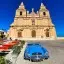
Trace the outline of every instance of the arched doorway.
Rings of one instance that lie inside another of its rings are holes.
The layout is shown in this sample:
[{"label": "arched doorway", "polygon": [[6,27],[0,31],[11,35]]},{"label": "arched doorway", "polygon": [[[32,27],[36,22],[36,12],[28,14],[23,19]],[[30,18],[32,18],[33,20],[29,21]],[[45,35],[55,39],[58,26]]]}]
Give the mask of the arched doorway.
[{"label": "arched doorway", "polygon": [[34,30],[32,30],[32,37],[36,37],[36,31]]},{"label": "arched doorway", "polygon": [[22,37],[22,32],[20,32],[22,31],[18,32],[18,37]]},{"label": "arched doorway", "polygon": [[46,37],[49,37],[49,29],[46,29]]}]

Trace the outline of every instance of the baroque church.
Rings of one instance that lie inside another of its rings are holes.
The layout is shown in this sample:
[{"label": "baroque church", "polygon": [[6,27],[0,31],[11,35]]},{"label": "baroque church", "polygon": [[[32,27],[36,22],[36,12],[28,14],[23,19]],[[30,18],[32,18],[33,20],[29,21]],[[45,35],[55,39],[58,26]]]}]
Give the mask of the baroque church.
[{"label": "baroque church", "polygon": [[25,7],[23,3],[24,2],[22,2],[19,7],[16,11],[16,15],[15,16],[14,21],[10,26],[10,28],[8,32],[8,37],[14,39],[16,39],[29,38],[27,39],[31,38],[35,38],[48,39],[56,39],[56,32],[54,24],[52,22],[49,12],[43,4],[42,2],[39,10],[39,12],[38,10],[35,14],[34,9],[35,8],[32,8],[32,12],[30,14],[29,11],[26,11]]}]

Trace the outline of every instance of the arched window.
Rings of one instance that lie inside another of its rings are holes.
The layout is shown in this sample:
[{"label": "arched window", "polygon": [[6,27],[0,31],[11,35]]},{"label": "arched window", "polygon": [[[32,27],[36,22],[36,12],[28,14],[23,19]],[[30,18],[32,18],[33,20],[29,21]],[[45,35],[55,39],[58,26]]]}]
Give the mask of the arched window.
[{"label": "arched window", "polygon": [[32,30],[32,37],[36,37],[36,31],[34,30]]},{"label": "arched window", "polygon": [[18,37],[22,37],[22,32],[18,32]]},{"label": "arched window", "polygon": [[33,18],[32,23],[32,25],[35,25],[35,20]]},{"label": "arched window", "polygon": [[49,29],[46,29],[46,37],[49,37]]},{"label": "arched window", "polygon": [[44,17],[46,14],[46,12],[43,12]]},{"label": "arched window", "polygon": [[22,15],[22,11],[20,11],[20,15]]}]

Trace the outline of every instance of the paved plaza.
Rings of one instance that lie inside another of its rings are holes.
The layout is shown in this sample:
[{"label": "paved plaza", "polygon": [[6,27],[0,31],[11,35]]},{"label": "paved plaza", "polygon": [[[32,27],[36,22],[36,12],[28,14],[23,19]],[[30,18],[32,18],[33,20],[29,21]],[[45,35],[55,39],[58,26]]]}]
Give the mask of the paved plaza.
[{"label": "paved plaza", "polygon": [[20,63],[25,64],[64,64],[64,40],[55,40],[57,41],[52,40],[48,41],[50,40],[44,41],[45,40],[41,41],[29,41],[29,42],[36,42],[40,42],[42,46],[44,46],[49,52],[50,58],[48,60],[44,60],[40,62],[32,62],[28,60],[24,60],[23,57],[24,51],[26,47],[26,44],[27,46],[28,40],[23,47],[23,49],[22,49],[20,54],[19,55],[15,60],[15,58],[11,59],[13,60],[13,64],[22,64]]},{"label": "paved plaza", "polygon": [[[25,64],[64,64],[64,40],[52,41],[54,40],[51,41],[39,41],[45,48],[46,47],[49,52],[50,58],[48,60],[44,60],[40,62],[33,62],[26,60],[23,59],[23,53],[25,49],[24,47],[22,51],[20,54],[17,59],[16,64],[22,64],[20,63]],[[35,40],[34,42],[36,42]],[[38,41],[37,41],[37,42],[38,42]]]}]

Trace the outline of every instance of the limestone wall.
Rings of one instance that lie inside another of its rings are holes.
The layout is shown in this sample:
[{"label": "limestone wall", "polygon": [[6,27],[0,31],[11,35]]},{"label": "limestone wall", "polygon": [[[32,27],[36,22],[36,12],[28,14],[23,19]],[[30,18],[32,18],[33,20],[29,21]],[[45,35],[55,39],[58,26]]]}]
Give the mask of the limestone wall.
[{"label": "limestone wall", "polygon": [[[8,31],[9,37],[14,38],[19,38],[18,36],[18,33],[19,31],[22,32],[22,37],[19,37],[22,38],[33,38],[32,36],[32,32],[31,34],[32,30],[34,30],[36,31],[36,37],[35,38],[51,38],[55,39],[56,37],[56,32],[54,24],[52,22],[49,12],[46,8],[41,2],[41,5],[39,11],[38,10],[36,14],[34,11],[34,10],[33,8],[31,13],[28,12],[30,11],[27,12],[23,3],[21,3],[21,4],[17,10],[16,9],[16,14],[14,20],[14,21],[11,25],[9,32]],[[46,29],[50,30],[49,31],[49,37],[46,37]],[[20,13],[21,11],[21,15]],[[34,21],[34,25],[33,23]]]}]

